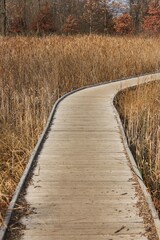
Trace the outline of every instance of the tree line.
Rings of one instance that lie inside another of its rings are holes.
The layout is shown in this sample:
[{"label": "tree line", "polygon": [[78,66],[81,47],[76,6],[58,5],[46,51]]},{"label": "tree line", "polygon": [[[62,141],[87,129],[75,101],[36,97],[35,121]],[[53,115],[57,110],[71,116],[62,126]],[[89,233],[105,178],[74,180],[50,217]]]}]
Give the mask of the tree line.
[{"label": "tree line", "polygon": [[65,35],[74,34],[89,34],[93,33],[100,34],[137,34],[142,32],[155,33],[160,33],[160,5],[159,0],[129,0],[124,4],[107,0],[0,0],[0,31],[2,35],[6,35],[21,34],[25,35],[34,34],[40,36],[48,34],[67,34]]}]

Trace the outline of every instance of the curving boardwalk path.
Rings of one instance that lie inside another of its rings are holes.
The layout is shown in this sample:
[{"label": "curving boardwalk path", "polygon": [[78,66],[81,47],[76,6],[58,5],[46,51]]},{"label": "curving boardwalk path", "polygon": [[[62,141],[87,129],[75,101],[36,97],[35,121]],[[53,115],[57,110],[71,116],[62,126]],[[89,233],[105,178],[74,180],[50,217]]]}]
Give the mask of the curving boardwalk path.
[{"label": "curving boardwalk path", "polygon": [[136,185],[127,155],[122,142],[121,133],[118,125],[114,108],[112,102],[114,95],[122,88],[137,84],[151,79],[146,77],[142,77],[120,82],[116,82],[83,90],[69,96],[63,100],[60,104],[53,120],[49,133],[42,150],[38,158],[37,166],[34,171],[33,180],[27,190],[26,199],[29,204],[35,209],[33,214],[23,218],[22,221],[26,228],[23,232],[22,240],[109,240],[147,240],[143,219],[139,215],[139,210],[137,206]]}]

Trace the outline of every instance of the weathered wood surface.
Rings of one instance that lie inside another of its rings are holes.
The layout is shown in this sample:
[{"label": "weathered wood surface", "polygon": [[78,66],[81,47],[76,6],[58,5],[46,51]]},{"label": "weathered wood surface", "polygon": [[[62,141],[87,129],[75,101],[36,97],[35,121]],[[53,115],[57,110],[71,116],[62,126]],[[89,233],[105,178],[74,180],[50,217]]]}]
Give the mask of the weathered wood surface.
[{"label": "weathered wood surface", "polygon": [[[128,159],[121,139],[121,135],[112,103],[112,99],[116,92],[122,88],[122,83],[114,83],[87,89],[71,95],[61,102],[52,123],[50,131],[39,156],[37,166],[34,171],[33,180],[27,190],[26,200],[34,209],[34,213],[22,219],[22,223],[27,226],[21,239],[26,240],[30,239],[35,240],[120,240],[146,240],[145,231],[143,220],[139,215],[139,210],[136,204],[139,198],[136,196],[135,183]],[[123,82],[123,87],[138,84],[134,79]]]}]

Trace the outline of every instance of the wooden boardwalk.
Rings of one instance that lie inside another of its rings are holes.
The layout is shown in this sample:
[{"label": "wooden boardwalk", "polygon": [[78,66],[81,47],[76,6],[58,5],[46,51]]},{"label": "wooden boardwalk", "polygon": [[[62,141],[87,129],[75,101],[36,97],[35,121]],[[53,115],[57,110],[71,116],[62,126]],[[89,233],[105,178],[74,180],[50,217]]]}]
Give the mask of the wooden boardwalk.
[{"label": "wooden boardwalk", "polygon": [[[131,79],[122,83],[118,82],[83,90],[69,96],[60,103],[44,146],[38,158],[37,166],[34,171],[33,180],[27,190],[26,200],[34,209],[34,213],[22,219],[22,223],[27,226],[21,240],[124,240],[146,240],[144,223],[142,217],[139,216],[139,210],[137,206],[138,197],[136,195],[135,182],[121,137],[121,133],[116,118],[112,102],[115,93],[123,87],[137,84],[137,79]],[[141,79],[143,82],[146,78]]]}]

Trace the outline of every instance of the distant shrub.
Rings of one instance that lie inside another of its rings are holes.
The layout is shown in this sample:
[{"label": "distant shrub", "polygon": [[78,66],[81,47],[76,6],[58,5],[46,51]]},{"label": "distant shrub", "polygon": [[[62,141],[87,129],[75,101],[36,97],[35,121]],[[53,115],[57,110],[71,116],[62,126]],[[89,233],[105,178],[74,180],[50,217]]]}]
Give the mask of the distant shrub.
[{"label": "distant shrub", "polygon": [[77,34],[79,32],[79,28],[77,19],[72,15],[69,15],[64,24],[63,29],[63,33],[68,34]]},{"label": "distant shrub", "polygon": [[51,33],[56,31],[56,30],[54,22],[52,8],[49,4],[49,3],[46,2],[36,17],[33,21],[30,26],[30,30],[31,30],[35,32],[37,32],[37,34],[46,33]]},{"label": "distant shrub", "polygon": [[160,33],[160,6],[152,5],[151,5],[148,12],[148,15],[145,17],[144,22],[143,28],[145,32],[152,33],[156,33],[154,34]]},{"label": "distant shrub", "polygon": [[115,19],[115,24],[114,28],[116,32],[117,33],[123,35],[127,34],[131,34],[133,32],[133,28],[132,17],[127,13],[125,13],[119,16]]}]

